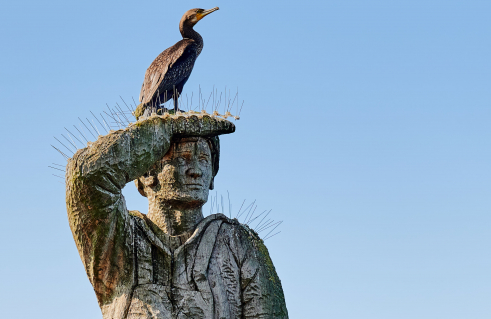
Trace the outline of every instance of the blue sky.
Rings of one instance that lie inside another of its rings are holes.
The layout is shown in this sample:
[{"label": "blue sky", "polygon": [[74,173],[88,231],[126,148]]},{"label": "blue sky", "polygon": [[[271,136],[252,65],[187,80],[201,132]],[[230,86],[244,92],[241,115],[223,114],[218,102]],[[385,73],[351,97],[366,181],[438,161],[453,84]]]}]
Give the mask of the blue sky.
[{"label": "blue sky", "polygon": [[[47,165],[64,161],[50,146],[66,127],[117,102],[138,97],[145,70],[159,53],[179,40],[178,23],[186,9],[220,7],[219,11],[202,20],[196,27],[206,43],[183,93],[211,92],[212,88],[238,90],[245,103],[235,134],[222,137],[222,162],[215,184],[218,194],[230,194],[234,211],[244,199],[257,201],[260,209],[273,209],[274,218],[283,221],[280,234],[266,241],[282,283],[291,318],[422,319],[490,318],[491,314],[491,231],[491,152],[488,144],[491,139],[491,29],[489,1],[285,1],[281,2],[167,1],[18,1],[4,2],[0,14],[0,83],[3,115],[0,165],[2,216],[0,227],[0,267],[2,318],[102,318],[95,297],[80,260],[68,226],[64,198],[64,189]],[[146,210],[145,201],[130,184],[124,190],[130,209]]]}]

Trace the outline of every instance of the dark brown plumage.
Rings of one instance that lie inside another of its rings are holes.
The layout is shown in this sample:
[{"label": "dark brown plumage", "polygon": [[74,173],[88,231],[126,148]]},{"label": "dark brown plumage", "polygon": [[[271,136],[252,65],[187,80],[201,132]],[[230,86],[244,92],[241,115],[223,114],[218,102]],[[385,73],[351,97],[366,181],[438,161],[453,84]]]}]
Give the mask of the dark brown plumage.
[{"label": "dark brown plumage", "polygon": [[205,16],[219,9],[220,8],[216,7],[210,10],[196,9],[188,10],[183,16],[180,22],[179,27],[183,39],[161,53],[152,63],[146,72],[139,99],[141,103],[135,112],[137,118],[145,113],[157,112],[160,108],[160,105],[166,102],[172,98],[174,101],[174,111],[178,111],[178,98],[182,91],[184,85],[190,76],[196,60],[203,48],[203,39],[193,28],[195,24]]}]

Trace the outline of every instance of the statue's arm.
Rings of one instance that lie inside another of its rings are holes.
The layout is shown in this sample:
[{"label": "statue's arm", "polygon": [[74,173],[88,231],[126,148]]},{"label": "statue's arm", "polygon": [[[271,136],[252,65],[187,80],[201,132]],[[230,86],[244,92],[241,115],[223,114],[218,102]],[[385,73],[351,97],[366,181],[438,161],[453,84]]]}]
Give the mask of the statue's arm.
[{"label": "statue's arm", "polygon": [[143,175],[154,163],[162,158],[169,148],[173,136],[207,136],[234,132],[234,125],[227,121],[206,116],[201,118],[195,116],[188,118],[181,117],[177,119],[154,116],[130,126],[123,130],[118,130],[100,138],[89,146],[79,151],[68,162],[66,180],[66,199],[69,222],[76,244],[90,280],[101,305],[112,300],[117,292],[133,285],[133,237],[130,217],[121,191],[125,184]]},{"label": "statue's arm", "polygon": [[243,308],[243,318],[281,319],[289,318],[286,306],[285,299],[281,283],[264,242],[254,232],[248,231],[247,241],[244,237],[242,238],[244,253],[244,258],[241,264],[241,284]]}]

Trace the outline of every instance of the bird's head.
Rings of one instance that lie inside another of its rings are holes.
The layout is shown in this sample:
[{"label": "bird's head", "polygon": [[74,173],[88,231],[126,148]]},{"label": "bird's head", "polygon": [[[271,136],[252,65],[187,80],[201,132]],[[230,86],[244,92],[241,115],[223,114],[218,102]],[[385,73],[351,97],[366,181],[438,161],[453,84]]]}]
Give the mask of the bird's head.
[{"label": "bird's head", "polygon": [[204,17],[213,12],[219,10],[219,9],[220,8],[217,7],[207,10],[197,8],[195,9],[188,10],[183,16],[180,23],[182,25],[194,26],[196,23]]}]

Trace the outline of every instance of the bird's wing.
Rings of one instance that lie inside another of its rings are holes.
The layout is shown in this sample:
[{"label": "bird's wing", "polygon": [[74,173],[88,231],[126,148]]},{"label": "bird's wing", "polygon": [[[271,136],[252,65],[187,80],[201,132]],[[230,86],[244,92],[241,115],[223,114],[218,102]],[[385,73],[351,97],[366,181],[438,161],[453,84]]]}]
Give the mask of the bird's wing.
[{"label": "bird's wing", "polygon": [[[145,77],[142,86],[139,99],[141,103],[147,103],[152,100],[156,92],[160,88],[162,92],[169,84],[176,84],[182,81],[181,77],[184,79],[189,72],[179,72],[179,68],[176,66],[180,66],[187,61],[192,61],[191,70],[197,55],[196,45],[193,39],[184,39],[162,52],[152,63],[145,73]],[[172,85],[170,85],[170,89],[172,89]]]}]

